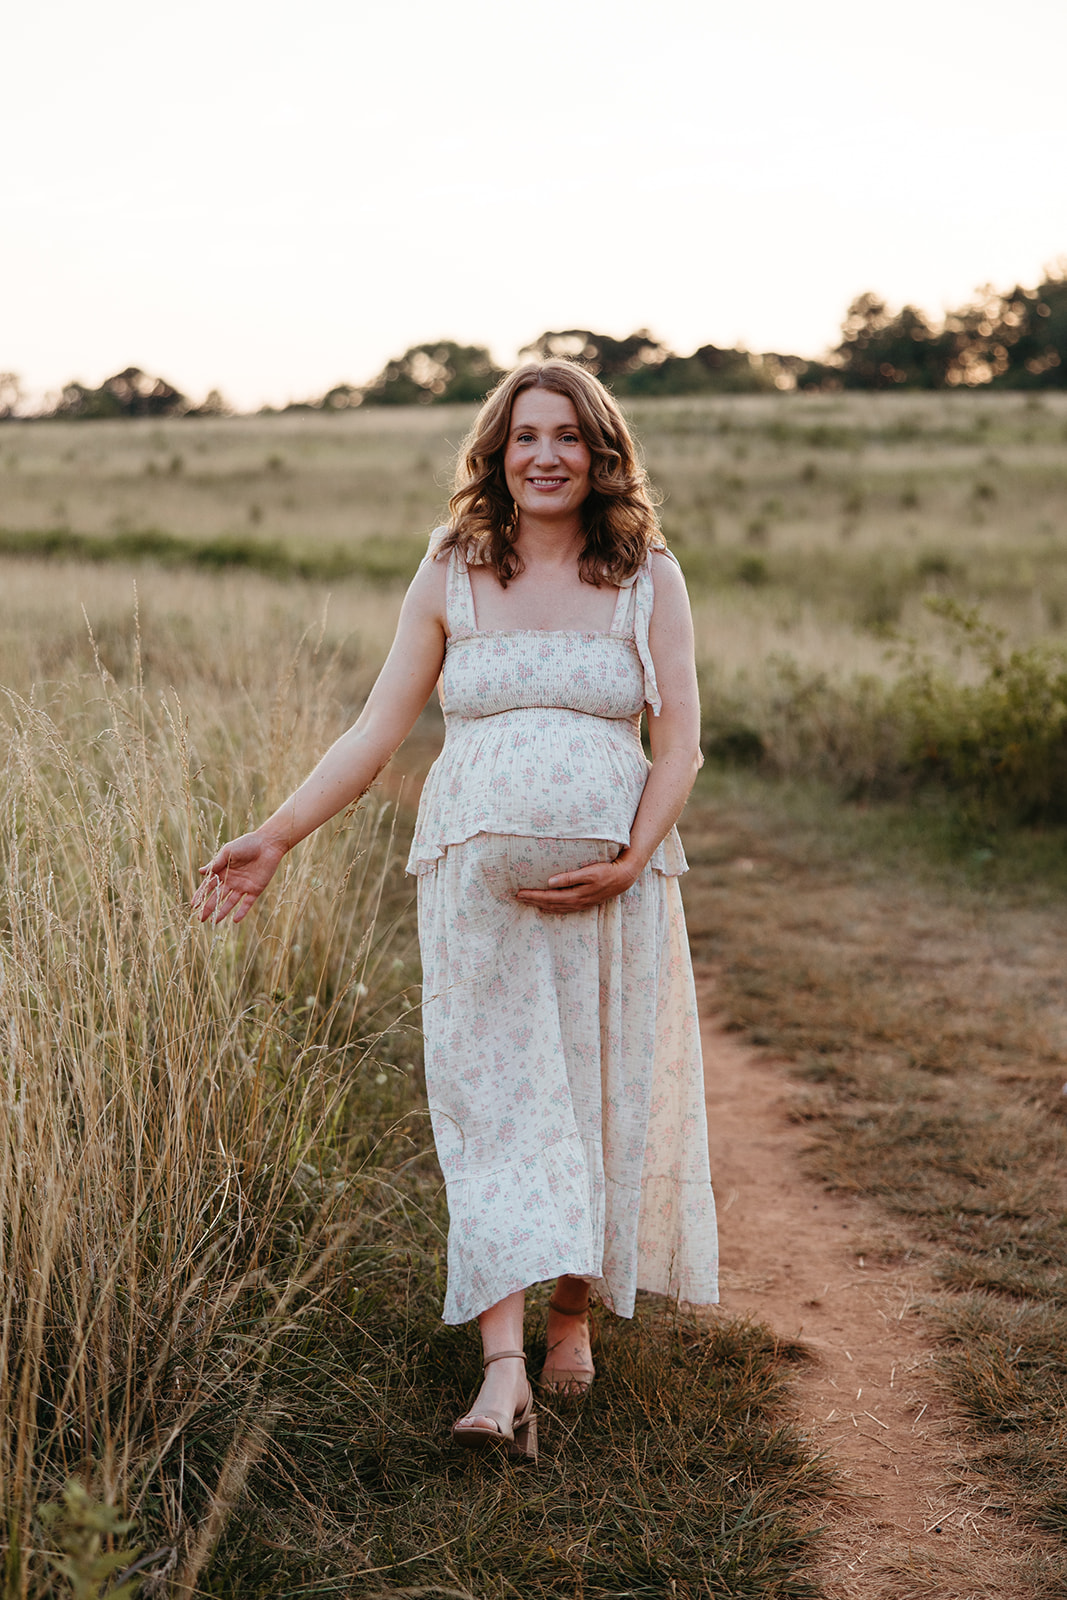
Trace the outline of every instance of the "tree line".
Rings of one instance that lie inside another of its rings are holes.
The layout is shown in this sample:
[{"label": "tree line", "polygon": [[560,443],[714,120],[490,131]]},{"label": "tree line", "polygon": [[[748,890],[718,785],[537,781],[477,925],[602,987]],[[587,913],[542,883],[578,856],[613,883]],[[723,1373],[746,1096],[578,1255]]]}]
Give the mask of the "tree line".
[{"label": "tree line", "polygon": [[[621,398],[801,391],[984,388],[1036,390],[1067,388],[1067,265],[1066,261],[1034,287],[979,291],[974,301],[935,322],[910,304],[895,312],[873,291],[858,296],[847,309],[839,343],[821,360],[705,344],[687,356],[677,354],[643,328],[622,339],[580,328],[545,332],[520,352],[520,357],[569,357],[587,366]],[[339,383],[317,398],[292,402],[280,410],[334,413],[365,406],[479,402],[502,375],[486,347],[443,340],[414,345],[366,384]],[[28,410],[16,375],[0,372],[0,419],[96,419],[136,417],[222,416],[232,411],[216,389],[197,405],[166,380],[128,366],[95,389],[73,381],[45,406]]]}]

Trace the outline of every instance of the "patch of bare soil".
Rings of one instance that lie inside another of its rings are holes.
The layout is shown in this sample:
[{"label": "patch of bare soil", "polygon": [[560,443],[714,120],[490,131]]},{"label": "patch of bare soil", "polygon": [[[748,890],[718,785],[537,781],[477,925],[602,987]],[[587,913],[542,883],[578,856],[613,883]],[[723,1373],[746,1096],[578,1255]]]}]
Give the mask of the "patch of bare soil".
[{"label": "patch of bare soil", "polygon": [[1030,1600],[1036,1591],[1026,1569],[1036,1557],[1033,1534],[1018,1527],[1002,1497],[967,1461],[965,1433],[932,1370],[936,1352],[916,1309],[936,1288],[928,1263],[871,1203],[833,1194],[803,1173],[800,1157],[811,1135],[791,1115],[797,1092],[781,1067],[758,1056],[715,1024],[713,975],[703,970],[700,981],[712,1167],[719,1207],[724,1312],[759,1320],[785,1339],[800,1339],[814,1356],[795,1376],[800,1420],[816,1450],[824,1452],[839,1478],[839,1492],[821,1514],[828,1531],[816,1576],[828,1600]]}]

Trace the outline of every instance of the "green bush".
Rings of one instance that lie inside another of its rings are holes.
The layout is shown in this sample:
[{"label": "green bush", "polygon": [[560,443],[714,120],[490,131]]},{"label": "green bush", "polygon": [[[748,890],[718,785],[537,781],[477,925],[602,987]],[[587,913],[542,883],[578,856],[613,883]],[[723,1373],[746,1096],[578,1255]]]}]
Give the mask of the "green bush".
[{"label": "green bush", "polygon": [[733,685],[704,684],[703,750],[708,758],[724,765],[759,767],[773,776],[817,778],[849,797],[903,797],[924,788],[937,789],[957,803],[965,823],[974,828],[1067,822],[1067,651],[1041,644],[1011,649],[1001,631],[949,598],[930,598],[927,603],[953,633],[956,667],[940,665],[911,646],[895,683],[865,674],[838,681],[821,672],[804,672],[789,655],[768,658],[756,682],[740,675]]},{"label": "green bush", "polygon": [[990,826],[999,823],[1059,823],[1067,820],[1067,652],[1042,644],[1010,649],[1003,632],[982,619],[977,608],[968,609],[941,597],[926,602],[956,633],[959,657],[969,654],[982,671],[977,681],[967,681],[914,656],[889,696],[890,710],[906,735],[904,766],[919,782],[935,780],[960,798],[973,820]]},{"label": "green bush", "polygon": [[886,687],[881,680],[860,674],[842,683],[821,672],[804,672],[789,655],[768,656],[756,681],[742,674],[728,687],[713,681],[703,683],[702,747],[706,757],[720,765],[757,767],[772,776],[810,778],[826,782],[848,797],[899,792],[903,784],[901,732],[888,709]]}]

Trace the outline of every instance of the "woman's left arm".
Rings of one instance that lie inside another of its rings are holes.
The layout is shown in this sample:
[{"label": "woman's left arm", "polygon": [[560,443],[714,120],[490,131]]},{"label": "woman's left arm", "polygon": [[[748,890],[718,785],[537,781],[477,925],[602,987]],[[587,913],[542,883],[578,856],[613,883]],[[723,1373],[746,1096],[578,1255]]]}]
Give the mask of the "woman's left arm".
[{"label": "woman's left arm", "polygon": [[613,862],[597,863],[550,878],[547,890],[520,890],[517,897],[544,910],[565,911],[585,909],[616,897],[632,885],[680,816],[701,764],[699,703],[692,618],[684,580],[676,563],[666,555],[653,556],[655,601],[649,632],[649,643],[662,701],[661,714],[648,716],[652,766],[631,829],[630,843]]}]

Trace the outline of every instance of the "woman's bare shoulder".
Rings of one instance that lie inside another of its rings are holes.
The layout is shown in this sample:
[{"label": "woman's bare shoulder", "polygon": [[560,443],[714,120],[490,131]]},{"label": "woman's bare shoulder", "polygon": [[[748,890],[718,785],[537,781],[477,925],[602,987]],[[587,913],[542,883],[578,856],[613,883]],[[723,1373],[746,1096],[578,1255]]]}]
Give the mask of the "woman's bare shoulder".
[{"label": "woman's bare shoulder", "polygon": [[435,550],[431,537],[431,548],[420,564],[408,588],[405,604],[410,608],[429,609],[444,615],[448,569],[448,560],[446,555]]},{"label": "woman's bare shoulder", "polygon": [[653,549],[650,553],[650,564],[653,582],[657,597],[685,599],[688,595],[682,570],[676,558],[667,549]]}]

